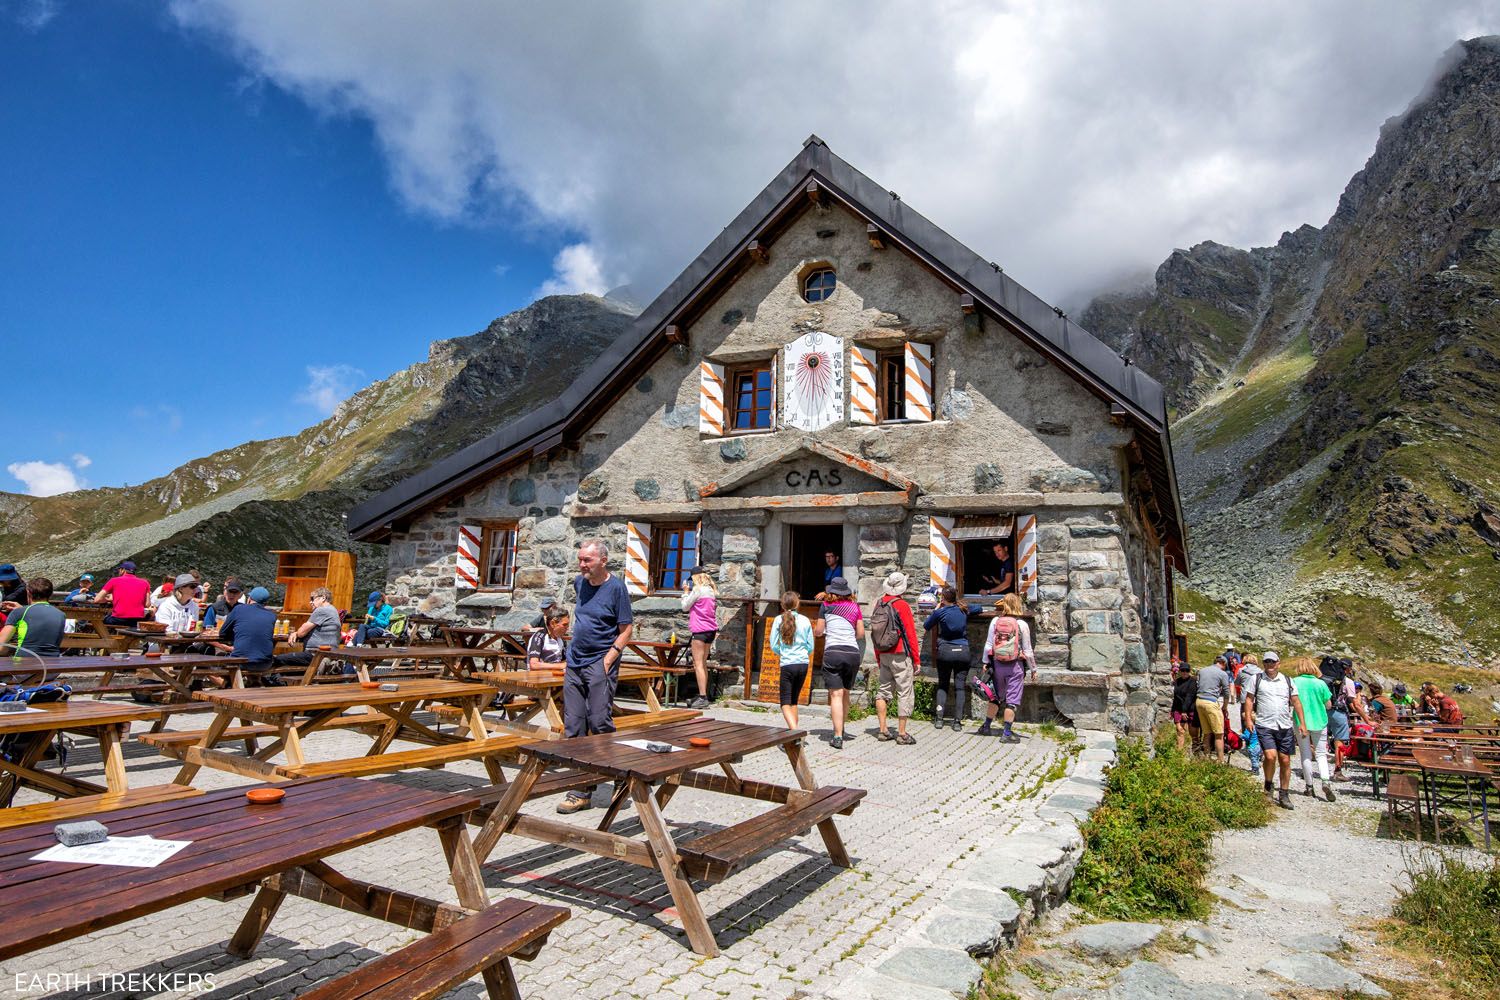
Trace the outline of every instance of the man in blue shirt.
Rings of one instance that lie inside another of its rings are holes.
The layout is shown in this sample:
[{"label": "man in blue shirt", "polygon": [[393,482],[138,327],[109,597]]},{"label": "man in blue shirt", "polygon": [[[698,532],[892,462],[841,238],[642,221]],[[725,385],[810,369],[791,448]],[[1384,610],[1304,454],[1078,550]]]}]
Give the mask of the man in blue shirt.
[{"label": "man in blue shirt", "polygon": [[379,590],[369,593],[365,623],[358,628],[354,637],[353,644],[357,646],[364,646],[368,637],[387,637],[393,611],[391,606],[385,599]]},{"label": "man in blue shirt", "polygon": [[274,675],[266,672],[271,667],[275,644],[274,635],[277,614],[265,606],[270,597],[268,589],[257,586],[249,592],[247,601],[235,604],[220,625],[219,642],[212,644],[218,649],[249,661],[241,668],[248,686],[281,686],[284,682]]},{"label": "man in blue shirt", "polygon": [[825,591],[833,579],[844,576],[840,555],[832,550],[824,552],[825,563],[824,586]]},{"label": "man in blue shirt", "polygon": [[[565,736],[571,738],[588,734],[614,732],[612,706],[618,679],[618,666],[633,629],[633,615],[628,593],[622,580],[608,572],[608,548],[601,539],[587,539],[578,550],[579,575],[575,580],[576,603],[572,616],[572,638],[567,650],[563,692]],[[571,792],[556,810],[566,814],[590,808],[593,788]]]}]

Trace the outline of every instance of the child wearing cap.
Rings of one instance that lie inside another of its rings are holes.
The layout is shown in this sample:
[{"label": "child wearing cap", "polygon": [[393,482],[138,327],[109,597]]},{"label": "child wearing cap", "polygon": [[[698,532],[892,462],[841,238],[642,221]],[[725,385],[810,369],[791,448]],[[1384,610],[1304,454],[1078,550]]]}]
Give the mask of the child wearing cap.
[{"label": "child wearing cap", "polygon": [[93,587],[94,581],[92,574],[84,573],[80,578],[79,586],[68,593],[66,599],[68,603],[77,603],[91,600],[94,595]]}]

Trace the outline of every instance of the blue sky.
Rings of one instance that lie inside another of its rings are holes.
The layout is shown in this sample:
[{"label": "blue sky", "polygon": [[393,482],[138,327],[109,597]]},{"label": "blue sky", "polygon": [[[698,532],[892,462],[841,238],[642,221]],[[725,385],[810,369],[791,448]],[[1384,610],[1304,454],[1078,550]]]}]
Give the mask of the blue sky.
[{"label": "blue sky", "polygon": [[[513,232],[501,224],[443,220],[411,211],[393,193],[368,121],[354,115],[328,116],[248,73],[220,48],[189,34],[151,4],[127,2],[61,7],[41,26],[20,16],[0,17],[0,219],[0,343],[5,343],[3,371],[11,413],[46,415],[23,433],[8,434],[0,469],[15,465],[39,482],[67,472],[90,485],[138,483],[185,461],[246,440],[290,433],[317,421],[344,392],[424,358],[430,340],[468,333],[531,301],[566,233]],[[7,472],[0,489],[25,493],[23,483]],[[63,464],[64,473],[22,464]]]},{"label": "blue sky", "polygon": [[1381,124],[1420,95],[1457,39],[1500,30],[1500,0],[1266,0],[1250,5],[1161,0],[1015,2],[864,0],[856,17],[809,19],[802,0],[497,3],[490,0],[111,0],[0,0],[0,369],[13,412],[44,416],[0,451],[0,489],[20,492],[142,482],[196,456],[314,424],[347,392],[424,357],[430,340],[470,333],[546,291],[602,291],[625,282],[648,301],[794,156],[810,133],[1036,293],[1075,312],[1096,292],[1144,282],[1172,250],[1210,240],[1241,247],[1272,245],[1283,231],[1328,220],[1344,187],[1374,149]]}]

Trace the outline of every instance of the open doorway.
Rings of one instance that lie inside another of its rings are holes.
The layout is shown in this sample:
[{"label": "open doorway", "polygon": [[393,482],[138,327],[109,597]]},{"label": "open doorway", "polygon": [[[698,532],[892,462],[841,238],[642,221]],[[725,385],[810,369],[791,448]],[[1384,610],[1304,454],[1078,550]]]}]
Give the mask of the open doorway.
[{"label": "open doorway", "polygon": [[799,592],[805,600],[824,590],[825,574],[827,567],[825,553],[832,553],[842,562],[844,532],[842,523],[828,524],[792,524],[787,526],[787,542],[783,557],[783,577],[784,585]]}]

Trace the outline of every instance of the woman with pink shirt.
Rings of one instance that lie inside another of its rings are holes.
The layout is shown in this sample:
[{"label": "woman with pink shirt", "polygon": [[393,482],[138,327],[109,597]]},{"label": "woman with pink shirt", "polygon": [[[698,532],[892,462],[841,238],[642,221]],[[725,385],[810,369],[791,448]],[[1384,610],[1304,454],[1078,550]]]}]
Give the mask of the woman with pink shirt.
[{"label": "woman with pink shirt", "polygon": [[711,577],[700,567],[693,567],[682,600],[682,609],[688,612],[691,637],[691,651],[698,693],[689,704],[690,708],[701,709],[711,704],[705,694],[708,690],[707,655],[717,635],[717,591]]}]

